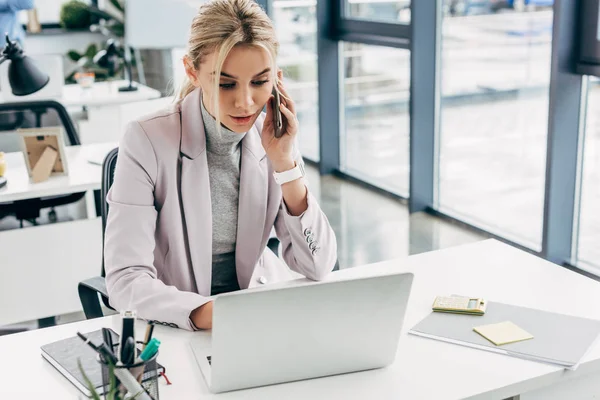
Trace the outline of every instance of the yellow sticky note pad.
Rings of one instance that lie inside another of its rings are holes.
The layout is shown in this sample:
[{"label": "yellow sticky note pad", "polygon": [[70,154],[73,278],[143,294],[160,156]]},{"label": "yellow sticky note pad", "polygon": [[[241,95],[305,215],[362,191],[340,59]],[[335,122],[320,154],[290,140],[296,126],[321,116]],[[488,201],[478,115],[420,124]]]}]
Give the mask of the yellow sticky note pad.
[{"label": "yellow sticky note pad", "polygon": [[509,321],[486,325],[473,328],[473,330],[494,344],[498,346],[510,343],[531,339],[534,337],[526,331]]}]

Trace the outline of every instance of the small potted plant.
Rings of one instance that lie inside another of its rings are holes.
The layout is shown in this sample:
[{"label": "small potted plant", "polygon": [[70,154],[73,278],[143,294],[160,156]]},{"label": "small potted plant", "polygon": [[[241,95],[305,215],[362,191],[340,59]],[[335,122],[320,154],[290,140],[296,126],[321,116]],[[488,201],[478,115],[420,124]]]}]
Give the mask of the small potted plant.
[{"label": "small potted plant", "polygon": [[71,30],[88,30],[92,24],[92,14],[89,9],[88,5],[80,0],[70,0],[62,5],[60,13],[60,24],[64,29]]},{"label": "small potted plant", "polygon": [[67,57],[72,61],[76,63],[75,69],[65,78],[66,83],[79,83],[84,88],[91,87],[94,81],[103,81],[111,78],[107,69],[102,68],[95,63],[93,59],[98,51],[98,46],[95,44],[90,44],[83,54],[76,51],[72,50],[67,53]]}]

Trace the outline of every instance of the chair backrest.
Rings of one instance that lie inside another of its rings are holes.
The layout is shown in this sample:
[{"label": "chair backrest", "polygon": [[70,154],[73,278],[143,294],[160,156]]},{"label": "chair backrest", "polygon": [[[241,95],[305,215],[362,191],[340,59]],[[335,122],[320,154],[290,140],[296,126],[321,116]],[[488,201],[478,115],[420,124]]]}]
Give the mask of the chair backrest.
[{"label": "chair backrest", "polygon": [[80,140],[74,124],[65,108],[61,103],[51,100],[41,100],[37,101],[30,101],[0,104],[0,151],[10,152],[21,150],[20,141],[20,137],[15,131],[20,128],[36,128],[60,126],[64,128],[65,134],[64,145],[80,145]]},{"label": "chair backrest", "polygon": [[[101,203],[102,233],[102,242],[104,248],[104,239],[109,207],[108,203],[106,199],[109,190],[114,180],[114,173],[117,161],[118,152],[118,148],[115,148],[108,153],[103,161],[101,189],[100,193],[101,199]],[[102,265],[101,276],[105,277],[104,254],[103,252],[102,259]]]}]

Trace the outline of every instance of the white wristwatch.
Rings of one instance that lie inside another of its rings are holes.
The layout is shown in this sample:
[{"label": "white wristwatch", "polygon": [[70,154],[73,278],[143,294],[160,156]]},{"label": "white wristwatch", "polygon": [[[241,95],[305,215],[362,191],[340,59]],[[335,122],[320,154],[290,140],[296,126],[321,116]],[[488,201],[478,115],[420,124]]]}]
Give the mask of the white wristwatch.
[{"label": "white wristwatch", "polygon": [[289,170],[281,172],[282,173],[273,172],[273,176],[277,184],[282,185],[282,184],[296,180],[305,176],[305,171],[303,165],[295,162],[295,167]]}]

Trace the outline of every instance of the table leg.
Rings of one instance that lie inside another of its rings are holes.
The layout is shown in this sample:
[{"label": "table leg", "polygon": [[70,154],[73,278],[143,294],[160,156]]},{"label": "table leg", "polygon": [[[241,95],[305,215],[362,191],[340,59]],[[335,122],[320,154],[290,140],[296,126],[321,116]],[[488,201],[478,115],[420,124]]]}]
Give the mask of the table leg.
[{"label": "table leg", "polygon": [[87,218],[90,219],[96,218],[96,217],[101,215],[100,210],[100,190],[91,190],[86,192],[85,200],[86,206]]},{"label": "table leg", "polygon": [[101,216],[101,212],[102,202],[106,200],[104,199],[102,199],[101,196],[101,191],[99,190],[95,190],[94,193],[95,208],[96,212],[96,216]]}]

